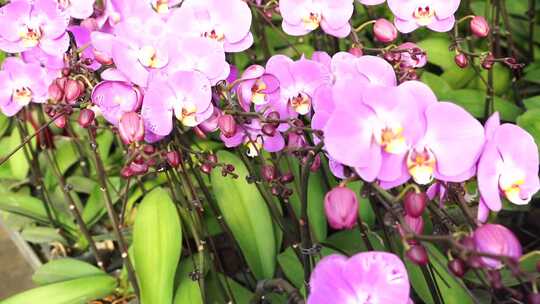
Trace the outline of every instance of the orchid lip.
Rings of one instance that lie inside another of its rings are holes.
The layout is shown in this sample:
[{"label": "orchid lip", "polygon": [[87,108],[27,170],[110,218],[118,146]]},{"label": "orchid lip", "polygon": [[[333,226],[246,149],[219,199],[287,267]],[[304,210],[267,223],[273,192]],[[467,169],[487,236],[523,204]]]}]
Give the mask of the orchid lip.
[{"label": "orchid lip", "polygon": [[202,33],[201,36],[213,40],[220,42],[224,40],[225,37],[224,33],[216,29],[212,29],[212,30],[205,32]]},{"label": "orchid lip", "polygon": [[412,149],[407,156],[407,167],[409,172],[413,178],[415,182],[419,184],[424,185],[431,183],[433,179],[433,174],[436,164],[436,160],[434,154],[427,148],[422,149],[424,150],[419,151],[415,149]]},{"label": "orchid lip", "polygon": [[311,110],[311,97],[304,93],[299,93],[296,96],[289,98],[289,103],[292,108],[300,115],[304,115],[308,114]]},{"label": "orchid lip", "polygon": [[374,137],[376,142],[383,148],[385,152],[393,154],[401,154],[407,151],[407,145],[405,137],[403,135],[404,129],[400,123],[386,123],[386,124],[377,121],[374,133]]},{"label": "orchid lip", "polygon": [[38,45],[43,33],[42,32],[41,28],[28,25],[26,25],[19,29],[19,35],[21,38],[25,47],[34,47]]},{"label": "orchid lip", "polygon": [[257,137],[255,141],[251,140],[248,140],[245,145],[246,146],[248,150],[246,153],[247,156],[251,158],[257,157],[263,146],[263,143],[261,138],[259,137]]},{"label": "orchid lip", "polygon": [[266,94],[264,93],[264,89],[265,91],[267,87],[265,83],[265,82],[259,79],[255,83],[252,87],[251,89],[252,93],[251,102],[257,105],[265,104],[266,100]]},{"label": "orchid lip", "polygon": [[318,28],[322,20],[322,14],[318,13],[310,12],[310,13],[302,18],[302,22],[305,28],[309,30],[314,30]]},{"label": "orchid lip", "polygon": [[158,56],[157,51],[154,47],[150,46],[143,46],[143,47],[139,49],[138,55],[138,59],[141,64],[146,67],[151,68],[160,68],[164,67],[167,63],[167,62]]},{"label": "orchid lip", "polygon": [[515,169],[508,169],[503,171],[503,172],[499,178],[499,186],[501,190],[509,201],[515,204],[520,205],[526,204],[532,197],[522,198],[521,191],[521,187],[525,182],[525,174],[521,170]]},{"label": "orchid lip", "polygon": [[19,104],[23,106],[29,104],[32,99],[33,94],[31,89],[28,87],[21,87],[14,90],[12,96],[13,100],[18,104]]},{"label": "orchid lip", "polygon": [[431,8],[428,6],[424,6],[426,7],[419,7],[414,11],[413,16],[417,23],[422,26],[426,26],[430,24],[431,24],[432,20],[435,15],[435,11]]},{"label": "orchid lip", "polygon": [[198,125],[196,114],[197,112],[197,108],[195,105],[191,104],[188,104],[184,105],[180,105],[180,107],[175,109],[175,114],[178,120],[180,120],[183,125],[189,127],[193,127]]},{"label": "orchid lip", "polygon": [[153,8],[157,13],[162,14],[166,14],[170,11],[169,10],[168,0],[153,0],[152,3],[151,2]]}]

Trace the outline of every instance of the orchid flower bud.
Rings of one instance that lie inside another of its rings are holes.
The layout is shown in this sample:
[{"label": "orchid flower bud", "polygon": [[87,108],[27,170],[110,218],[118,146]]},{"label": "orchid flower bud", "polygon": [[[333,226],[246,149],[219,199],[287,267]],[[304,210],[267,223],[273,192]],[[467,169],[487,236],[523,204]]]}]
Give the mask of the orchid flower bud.
[{"label": "orchid flower bud", "polygon": [[428,198],[426,194],[422,192],[417,194],[415,191],[410,191],[412,192],[407,193],[404,199],[404,207],[407,214],[413,217],[421,217],[425,209],[427,204]]},{"label": "orchid flower bud", "polygon": [[81,109],[80,113],[79,114],[78,121],[79,125],[83,128],[86,128],[92,124],[94,120],[95,116],[95,112],[89,109]]},{"label": "orchid flower bud", "polygon": [[336,187],[327,193],[324,200],[325,213],[331,227],[335,229],[350,229],[355,225],[359,206],[356,194],[351,189],[344,187]]},{"label": "orchid flower bud", "polygon": [[123,115],[120,119],[118,127],[119,133],[122,140],[125,144],[130,144],[136,142],[142,141],[144,138],[144,123],[142,117],[138,114],[134,112],[128,112]]},{"label": "orchid flower bud", "polygon": [[65,84],[64,89],[64,97],[66,102],[70,104],[73,104],[76,100],[80,96],[82,92],[80,83],[76,80],[70,79],[68,79]]},{"label": "orchid flower bud", "polygon": [[422,266],[427,265],[429,261],[428,253],[427,252],[425,248],[421,245],[413,245],[406,253],[406,255],[408,259],[417,265]]},{"label": "orchid flower bud", "polygon": [[465,68],[468,66],[469,62],[469,61],[466,55],[462,53],[460,53],[456,55],[454,59],[457,66],[461,68]]},{"label": "orchid flower bud", "polygon": [[181,161],[180,156],[180,154],[176,151],[168,151],[166,155],[167,162],[171,167],[175,168],[179,166]]},{"label": "orchid flower bud", "polygon": [[[486,253],[504,256],[506,256],[517,261],[522,255],[522,248],[519,241],[511,231],[502,225],[494,224],[486,224],[474,230],[474,241],[476,249],[481,253]],[[493,258],[481,257],[482,264],[487,267],[493,269],[498,269],[503,266],[502,262]]]},{"label": "orchid flower bud", "polygon": [[470,28],[472,33],[476,36],[480,38],[483,38],[488,36],[490,31],[490,27],[486,19],[482,16],[476,16],[471,19],[470,24]]},{"label": "orchid flower bud", "polygon": [[385,19],[381,18],[377,20],[376,21],[373,28],[375,38],[379,41],[385,43],[389,43],[393,41],[397,38],[398,35],[397,30],[393,23]]},{"label": "orchid flower bud", "polygon": [[229,114],[226,114],[219,117],[218,124],[220,130],[225,137],[229,138],[235,135],[237,127],[236,122],[233,116]]}]

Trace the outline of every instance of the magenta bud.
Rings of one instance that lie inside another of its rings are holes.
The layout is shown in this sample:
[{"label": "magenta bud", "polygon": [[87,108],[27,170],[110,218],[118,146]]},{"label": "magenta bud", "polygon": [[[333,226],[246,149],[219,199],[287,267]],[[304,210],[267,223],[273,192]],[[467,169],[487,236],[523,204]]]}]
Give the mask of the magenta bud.
[{"label": "magenta bud", "polygon": [[262,130],[261,130],[263,134],[267,136],[272,137],[276,134],[276,127],[271,124],[265,124],[264,126],[263,124]]},{"label": "magenta bud", "polygon": [[195,126],[197,127],[193,127],[192,129],[197,137],[198,137],[202,139],[206,139],[207,137],[205,132],[200,128],[198,127],[200,126]]},{"label": "magenta bud", "polygon": [[427,204],[428,198],[426,194],[422,192],[417,194],[415,191],[410,191],[412,192],[407,193],[404,199],[404,207],[407,214],[413,217],[421,217],[425,209]]},{"label": "magenta bud", "polygon": [[213,166],[212,165],[208,163],[205,163],[201,165],[200,169],[203,173],[208,174],[210,174],[213,168]]},{"label": "magenta bud", "polygon": [[[511,231],[502,225],[494,224],[485,224],[474,231],[474,242],[478,252],[506,256],[517,261],[522,255],[522,248],[519,241]],[[504,265],[498,260],[481,256],[482,263],[487,267],[493,269],[499,269]]]},{"label": "magenta bud", "polygon": [[66,102],[71,104],[75,102],[77,98],[81,95],[82,91],[81,90],[81,86],[79,81],[71,79],[68,79],[64,87],[64,97]]},{"label": "magenta bud", "polygon": [[286,184],[287,184],[293,181],[294,179],[294,175],[292,173],[288,172],[288,173],[283,174],[280,179],[281,183]]},{"label": "magenta bud", "polygon": [[103,53],[98,51],[95,49],[93,49],[94,59],[99,63],[103,65],[111,65],[113,62],[112,58]]},{"label": "magenta bud", "polygon": [[348,188],[344,187],[335,187],[327,193],[324,199],[324,208],[326,216],[331,227],[335,229],[350,229],[355,225],[358,214],[358,201],[355,192]]},{"label": "magenta bud", "polygon": [[126,166],[121,169],[120,174],[122,177],[126,179],[131,177],[135,174],[132,171],[129,166]]},{"label": "magenta bud", "polygon": [[207,160],[209,164],[214,165],[218,163],[218,159],[216,155],[217,154],[210,154],[207,156]]},{"label": "magenta bud", "polygon": [[274,165],[264,165],[262,168],[262,172],[261,174],[264,179],[268,182],[270,182],[276,179],[277,175],[277,171]]},{"label": "magenta bud", "polygon": [[494,58],[493,54],[489,53],[484,59],[481,64],[484,69],[488,70],[492,69],[495,62],[495,56]]},{"label": "magenta bud", "polygon": [[424,266],[428,264],[429,260],[428,255],[426,250],[423,246],[419,245],[415,245],[411,247],[410,248],[406,253],[407,258],[411,261],[417,265],[422,266]]},{"label": "magenta bud", "polygon": [[540,304],[540,293],[532,293],[527,296],[527,298],[528,304]]},{"label": "magenta bud", "polygon": [[180,154],[176,151],[168,151],[166,155],[167,162],[171,167],[175,168],[179,166],[180,164]]},{"label": "magenta bud", "polygon": [[363,52],[362,48],[358,47],[354,47],[350,48],[348,52],[353,55],[357,57],[359,57],[363,56]]},{"label": "magenta bud", "polygon": [[454,59],[457,66],[461,68],[465,68],[468,66],[469,62],[469,61],[466,55],[462,53],[460,53],[456,55]]},{"label": "magenta bud", "polygon": [[488,36],[490,31],[490,27],[486,19],[482,16],[476,16],[471,19],[470,24],[470,28],[472,33],[476,36],[480,38],[483,38]]},{"label": "magenta bud", "polygon": [[146,155],[150,155],[155,153],[156,150],[154,146],[150,145],[149,146],[148,144],[143,146],[143,151]]},{"label": "magenta bud", "polygon": [[377,40],[384,43],[388,43],[393,41],[397,38],[398,34],[397,30],[393,23],[392,23],[386,19],[382,18],[381,18],[377,20],[376,21],[373,28],[374,35]]},{"label": "magenta bud", "polygon": [[130,163],[129,168],[134,175],[141,175],[147,172],[149,167],[147,163],[143,162],[132,161],[134,162]]},{"label": "magenta bud", "polygon": [[314,158],[312,163],[310,167],[310,171],[312,172],[316,172],[320,169],[321,163],[321,159],[319,154],[317,154]]},{"label": "magenta bud", "polygon": [[67,123],[67,117],[66,115],[62,115],[54,120],[54,124],[59,128],[61,129],[65,128],[65,127]]},{"label": "magenta bud", "polygon": [[454,259],[448,262],[448,268],[456,277],[460,278],[464,276],[467,271],[467,267],[464,262],[460,259]]},{"label": "magenta bud", "polygon": [[60,101],[63,99],[64,93],[63,86],[62,88],[56,80],[52,82],[48,88],[48,94],[49,98],[55,101]]},{"label": "magenta bud", "polygon": [[123,142],[128,145],[136,142],[143,141],[145,132],[144,129],[144,123],[142,117],[138,114],[134,112],[128,112],[123,115],[120,119],[118,124],[118,128],[120,136]]},{"label": "magenta bud", "polygon": [[266,119],[274,122],[267,123],[275,127],[276,129],[279,125],[280,116],[279,112],[275,111],[271,111],[273,112],[268,113],[266,117]]},{"label": "magenta bud", "polygon": [[220,116],[218,122],[218,126],[221,132],[225,137],[229,138],[235,135],[237,128],[236,122],[233,116],[229,114],[225,114],[225,115]]},{"label": "magenta bud", "polygon": [[81,109],[79,114],[78,121],[79,125],[83,128],[87,128],[88,127],[93,123],[95,116],[95,112],[89,109]]},{"label": "magenta bud", "polygon": [[[404,237],[409,233],[407,232],[411,232],[415,234],[422,234],[424,230],[424,221],[422,217],[413,217],[407,214],[404,217],[404,224],[408,226],[407,227],[403,227],[400,225],[398,225],[398,231],[402,237]],[[407,242],[410,244],[417,244],[416,240],[411,239]]]}]

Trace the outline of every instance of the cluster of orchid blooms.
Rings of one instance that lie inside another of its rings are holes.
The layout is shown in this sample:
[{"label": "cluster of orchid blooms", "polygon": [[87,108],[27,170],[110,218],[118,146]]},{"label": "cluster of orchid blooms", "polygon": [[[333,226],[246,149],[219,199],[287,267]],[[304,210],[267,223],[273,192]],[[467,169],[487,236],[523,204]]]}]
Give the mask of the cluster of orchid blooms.
[{"label": "cluster of orchid blooms", "polygon": [[[85,126],[99,115],[118,129],[123,141],[132,147],[143,141],[150,144],[163,140],[178,130],[192,129],[200,135],[219,131],[219,137],[228,148],[243,146],[249,156],[259,156],[262,150],[274,152],[305,147],[310,140],[321,146],[329,161],[331,171],[337,178],[346,179],[355,176],[388,190],[410,182],[429,187],[428,195],[443,199],[449,183],[462,183],[476,176],[479,190],[478,221],[486,222],[490,213],[500,211],[504,200],[517,205],[527,204],[540,188],[538,150],[533,138],[517,125],[500,122],[498,114],[494,113],[484,126],[461,107],[451,102],[438,101],[432,90],[409,73],[426,64],[426,54],[411,42],[401,45],[382,57],[362,55],[360,50],[329,55],[323,51],[295,60],[283,55],[274,55],[263,65],[251,65],[238,76],[238,70],[226,61],[227,53],[241,52],[252,46],[254,39],[250,31],[252,17],[249,5],[262,6],[261,1],[223,0],[106,0],[99,6],[92,1],[13,0],[0,11],[0,49],[15,56],[6,57],[0,72],[0,109],[6,116],[13,116],[30,103],[79,105]],[[321,260],[311,277],[309,303],[327,303],[330,296],[335,303],[409,303],[409,286],[406,269],[397,255],[381,252],[365,252],[350,258],[334,255]],[[279,0],[279,12],[283,18],[282,28],[289,35],[302,36],[320,27],[325,33],[340,38],[348,37],[352,30],[350,21],[354,8],[354,0]],[[422,26],[444,33],[453,28],[460,0],[436,1],[388,0],[388,6],[395,16],[393,24],[383,19],[376,20],[374,30],[378,40],[385,43],[394,40],[398,32],[409,33]],[[342,186],[328,193],[324,206],[330,224],[335,230],[355,226],[358,204],[355,194]],[[502,226],[485,224],[474,233],[476,248],[488,252],[519,258],[522,250],[514,236]],[[310,121],[313,137],[290,131],[303,128],[302,121]],[[475,19],[477,32],[488,31],[485,19]],[[483,263],[490,268],[502,267],[499,262],[489,259]],[[384,0],[359,0],[364,5],[382,4]],[[419,216],[407,214],[411,228]],[[407,72],[397,77],[395,68],[390,62]],[[490,230],[502,230],[505,238]],[[170,157],[178,164],[176,154]]]}]

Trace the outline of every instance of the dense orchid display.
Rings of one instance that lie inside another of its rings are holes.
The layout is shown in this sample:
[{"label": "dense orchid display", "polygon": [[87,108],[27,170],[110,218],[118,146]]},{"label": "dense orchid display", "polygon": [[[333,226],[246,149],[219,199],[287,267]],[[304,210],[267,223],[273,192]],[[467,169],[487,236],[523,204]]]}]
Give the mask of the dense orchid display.
[{"label": "dense orchid display", "polygon": [[[521,79],[537,84],[533,70],[536,49],[534,0],[529,8],[530,45],[513,36],[510,19],[518,8],[499,0],[478,1],[354,0],[12,0],[0,7],[0,50],[5,54],[0,72],[1,134],[10,133],[1,164],[8,168],[0,173],[0,192],[14,198],[1,209],[36,221],[19,229],[48,229],[51,249],[45,255],[51,260],[36,275],[43,287],[15,296],[1,303],[29,303],[45,294],[62,294],[50,303],[83,303],[96,299],[123,304],[135,298],[143,304],[198,303],[346,303],[378,304],[441,303],[538,303],[536,263],[539,259],[537,234],[505,227],[508,212],[519,213],[519,223],[536,204],[535,195],[540,189],[537,110],[536,87],[521,86]],[[64,279],[42,279],[44,273],[56,271],[57,263],[75,263],[71,267],[90,267],[90,273],[80,277],[66,274]],[[96,290],[68,289],[67,284],[95,286]],[[26,204],[35,204],[39,210],[28,213]],[[519,242],[532,237],[527,248]]]}]

